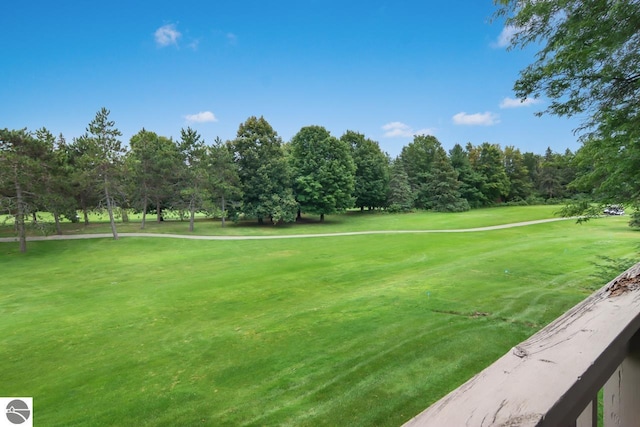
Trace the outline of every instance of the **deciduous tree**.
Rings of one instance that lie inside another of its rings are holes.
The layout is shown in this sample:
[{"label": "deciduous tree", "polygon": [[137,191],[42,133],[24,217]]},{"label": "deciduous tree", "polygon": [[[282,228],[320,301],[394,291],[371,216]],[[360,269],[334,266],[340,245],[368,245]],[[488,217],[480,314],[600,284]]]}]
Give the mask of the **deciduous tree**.
[{"label": "deciduous tree", "polygon": [[430,176],[429,174],[438,149],[441,145],[439,141],[433,136],[429,135],[416,135],[411,143],[404,147],[401,152],[399,158],[408,177],[411,188],[414,194],[415,206],[422,209],[429,209],[430,197],[426,184]]},{"label": "deciduous tree", "polygon": [[495,0],[498,6],[497,17],[506,18],[506,24],[516,31],[511,43],[512,48],[533,45],[540,48],[535,61],[524,69],[514,86],[516,95],[522,99],[544,97],[551,101],[545,112],[561,116],[579,115],[583,120],[581,128],[583,147],[577,155],[582,166],[578,186],[594,185],[593,197],[604,202],[640,202],[640,183],[636,176],[639,166],[640,112],[640,3],[636,0]]},{"label": "deciduous tree", "polygon": [[303,212],[319,214],[322,222],[325,215],[346,209],[354,205],[352,195],[354,188],[356,167],[351,156],[350,148],[347,143],[332,136],[325,128],[318,126],[309,126],[301,129],[292,139],[290,145],[290,153],[292,166],[294,194]]},{"label": "deciduous tree", "polygon": [[385,206],[387,197],[389,182],[389,158],[380,148],[377,142],[371,140],[359,133],[351,131],[347,131],[340,139],[346,143],[351,147],[351,155],[354,161],[356,167],[354,192],[355,206],[362,210],[366,207],[371,208],[381,207]]},{"label": "deciduous tree", "polygon": [[640,51],[640,3],[636,0],[495,0],[499,7],[496,15],[506,18],[506,24],[516,31],[510,43],[512,47],[522,47],[532,44],[540,46],[536,61],[525,68],[515,84],[516,95],[522,98],[545,96],[551,100],[547,112],[563,116],[587,113],[585,126],[598,126],[612,113],[627,118],[619,124],[637,119],[640,112],[637,101],[640,95],[640,65],[638,56]]},{"label": "deciduous tree", "polygon": [[270,218],[274,224],[280,221],[293,222],[297,211],[297,204],[292,194],[289,165],[284,152],[281,138],[264,118],[252,116],[239,126],[237,136],[229,145],[237,166],[243,194],[243,213],[250,217],[257,218],[260,224],[264,218]]}]

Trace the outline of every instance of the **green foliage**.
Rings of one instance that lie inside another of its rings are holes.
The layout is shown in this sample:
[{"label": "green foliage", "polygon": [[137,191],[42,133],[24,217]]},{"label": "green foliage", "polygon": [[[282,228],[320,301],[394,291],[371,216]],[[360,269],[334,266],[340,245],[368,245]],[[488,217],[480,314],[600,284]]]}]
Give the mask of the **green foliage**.
[{"label": "green foliage", "polygon": [[504,148],[505,169],[510,185],[507,197],[507,201],[521,201],[525,200],[533,194],[533,184],[528,170],[525,164],[525,159],[520,150],[511,145]]},{"label": "green foliage", "polygon": [[542,196],[549,199],[566,197],[572,195],[571,189],[576,187],[572,183],[575,178],[575,165],[574,156],[569,149],[563,154],[555,153],[548,147],[544,155],[540,159],[538,177],[538,188]]},{"label": "green foliage", "polygon": [[281,218],[286,221],[294,221],[296,212],[295,203],[291,187],[291,172],[286,158],[281,139],[266,120],[262,117],[250,117],[240,125],[235,139],[228,144],[238,168],[238,174],[243,195],[243,213],[249,217],[257,218],[260,223],[266,218]]},{"label": "green foliage", "polygon": [[428,135],[416,135],[411,143],[402,150],[399,160],[406,173],[413,193],[415,206],[422,209],[432,209],[438,211],[463,211],[469,209],[469,204],[461,195],[459,190],[458,173],[454,167],[439,141],[435,137]]},{"label": "green foliage", "polygon": [[362,209],[366,207],[371,208],[385,207],[386,203],[389,186],[389,158],[381,150],[377,142],[371,140],[366,138],[362,134],[348,130],[340,139],[346,143],[351,147],[351,155],[356,165],[354,195],[355,201],[354,205]]},{"label": "green foliage", "polygon": [[[416,208],[447,212],[459,212],[505,200],[510,204],[541,200],[527,193],[527,161],[533,161],[537,178],[550,170],[561,176],[560,191],[549,191],[546,203],[568,195],[563,186],[573,172],[567,159],[542,162],[540,156],[521,156],[518,150],[509,147],[502,159],[500,146],[486,143],[479,147],[456,145],[448,157],[434,136],[416,136],[397,159],[394,173],[390,172],[390,160],[375,142],[356,132],[347,131],[339,140],[317,125],[304,128],[286,146],[264,118],[251,117],[241,124],[235,140],[224,143],[218,138],[212,146],[207,146],[196,131],[189,128],[181,130],[181,140],[177,142],[144,129],[132,137],[127,152],[118,139],[120,133],[109,118],[110,112],[103,107],[89,125],[86,133],[67,145],[61,134],[58,140],[45,128],[34,132],[5,130],[5,134],[34,139],[42,146],[43,154],[29,160],[34,163],[24,168],[18,181],[30,188],[21,194],[22,203],[17,203],[13,194],[16,190],[9,163],[0,173],[0,208],[18,217],[44,210],[51,212],[56,221],[56,232],[60,233],[59,220],[65,217],[75,222],[80,221],[79,210],[87,228],[92,213],[108,209],[113,233],[117,239],[115,219],[127,222],[130,211],[141,212],[143,229],[148,209],[155,208],[157,223],[166,218],[185,220],[193,227],[198,213],[226,218],[240,221],[245,218],[270,219],[273,223],[292,222],[301,209],[321,216],[347,209],[355,204],[361,208],[387,207],[394,212],[406,212]],[[6,145],[3,161],[22,158],[19,149]],[[31,166],[38,170],[33,179],[30,174]]]},{"label": "green foliage", "polygon": [[109,119],[110,111],[103,107],[89,124],[86,133],[75,142],[78,146],[82,147],[80,155],[77,159],[78,166],[82,173],[82,178],[88,179],[91,184],[102,193],[103,199],[110,217],[112,231],[114,238],[118,238],[113,210],[116,204],[114,196],[121,191],[120,183],[122,179],[121,172],[121,167],[125,151],[119,139],[121,133],[115,126],[115,122]]},{"label": "green foliage", "polygon": [[594,218],[601,216],[602,212],[602,206],[593,203],[588,199],[581,199],[574,202],[567,204],[560,209],[559,214],[564,217],[577,217],[577,222],[582,223]]},{"label": "green foliage", "polygon": [[[242,198],[242,193],[240,179],[238,173],[238,168],[233,159],[233,155],[229,148],[229,145],[224,143],[217,137],[213,144],[209,149],[209,172],[211,176],[213,185],[212,193],[220,210],[220,217],[224,227],[226,217],[230,215],[235,218],[237,213],[234,207]],[[290,202],[288,198],[286,202]]]},{"label": "green foliage", "polygon": [[172,139],[160,136],[153,132],[143,129],[130,139],[130,150],[127,154],[126,163],[128,169],[129,187],[129,192],[134,202],[134,206],[146,213],[149,206],[155,206],[156,220],[161,221],[162,208],[170,205],[178,200],[177,193],[177,188],[180,181],[185,178],[184,164],[181,154],[177,145]]},{"label": "green foliage", "polygon": [[428,209],[430,204],[428,189],[426,186],[436,154],[441,145],[439,141],[434,136],[428,135],[416,135],[411,143],[410,143],[402,149],[399,159],[403,166],[408,177],[414,197],[415,207],[423,209]]},{"label": "green foliage", "polygon": [[[637,129],[637,124],[632,122],[627,124],[612,125],[610,130],[593,135],[584,141],[583,145],[576,155],[576,162],[580,171],[574,186],[584,191],[591,191],[596,199],[605,203],[637,202],[640,198],[640,178],[637,173],[640,167],[640,133]],[[618,128],[620,133],[614,134],[613,127]],[[602,129],[609,126],[608,122],[601,125]]]},{"label": "green foliage", "polygon": [[43,163],[43,171],[40,177],[42,189],[36,195],[38,202],[37,209],[47,211],[52,213],[56,219],[56,232],[60,232],[59,227],[59,220],[61,215],[74,211],[75,207],[71,191],[69,177],[69,169],[66,164],[66,143],[62,135],[57,140],[46,128],[42,128],[35,131],[35,136],[46,150],[45,156],[39,160]]},{"label": "green foliage", "polygon": [[318,126],[309,126],[301,129],[291,140],[289,153],[291,161],[293,178],[293,188],[296,199],[300,206],[301,211],[323,215],[344,210],[353,206],[353,200],[352,195],[354,188],[356,167],[351,156],[350,147],[347,142],[333,137],[325,128]]},{"label": "green foliage", "polygon": [[93,166],[97,174],[101,177],[106,174],[114,174],[119,163],[122,155],[125,151],[119,138],[122,134],[115,126],[115,122],[109,119],[110,111],[103,107],[97,112],[95,118],[88,124],[87,131],[82,137],[86,145],[85,158],[83,159],[87,165]]},{"label": "green foliage", "polygon": [[505,169],[504,154],[501,148],[498,144],[491,144],[486,142],[476,147],[469,143],[466,149],[469,154],[470,163],[473,170],[477,173],[479,188],[485,199],[485,204],[490,204],[502,202],[510,192],[510,185],[509,178]]},{"label": "green foliage", "polygon": [[523,70],[515,86],[516,94],[521,98],[545,96],[552,101],[546,111],[559,115],[571,115],[590,112],[586,125],[598,125],[602,115],[612,111],[623,113],[629,120],[637,114],[634,104],[640,88],[637,57],[640,40],[637,32],[640,22],[640,4],[633,0],[553,0],[533,1],[500,0],[498,15],[507,17],[507,24],[519,29],[512,42],[513,47],[535,43],[541,46],[536,61]]},{"label": "green foliage", "polygon": [[210,159],[208,149],[198,132],[189,127],[181,130],[181,139],[179,143],[179,149],[182,156],[182,176],[183,178],[181,195],[186,203],[184,206],[190,215],[190,231],[194,231],[195,212],[204,208],[211,197],[211,191],[213,184],[210,174]]},{"label": "green foliage", "polygon": [[0,132],[0,206],[8,207],[8,213],[14,217],[16,229],[20,242],[20,250],[26,253],[26,234],[25,219],[28,215],[36,213],[39,206],[43,203],[48,185],[51,181],[47,168],[52,165],[53,151],[52,141],[48,139],[35,137],[25,129],[19,131],[3,129]]},{"label": "green foliage", "polygon": [[389,190],[387,199],[388,209],[391,212],[407,212],[412,210],[414,206],[414,196],[410,185],[408,176],[400,159],[395,159],[390,166],[390,177]]},{"label": "green foliage", "polygon": [[526,168],[529,175],[529,180],[532,184],[535,189],[538,181],[538,176],[540,167],[541,155],[530,152],[526,152],[522,154],[522,160],[523,164]]},{"label": "green foliage", "polygon": [[462,198],[466,200],[470,207],[477,208],[488,204],[487,198],[480,190],[482,178],[478,172],[474,171],[470,163],[469,154],[460,144],[456,144],[450,151],[449,156],[452,166],[457,173],[460,184],[459,190]]},{"label": "green foliage", "polygon": [[272,194],[269,200],[264,204],[268,206],[271,220],[274,224],[281,222],[290,223],[295,221],[296,217],[296,212],[298,208],[298,204],[295,200],[291,191],[289,190],[282,194]]},{"label": "green foliage", "polygon": [[[536,61],[524,69],[515,85],[516,94],[522,99],[544,97],[551,101],[545,112],[561,116],[581,115],[584,119],[581,129],[584,144],[577,154],[578,176],[574,187],[593,195],[597,201],[619,203],[640,201],[640,181],[637,171],[640,166],[640,126],[640,111],[637,101],[640,97],[640,2],[633,0],[498,0],[498,17],[507,17],[506,23],[517,30],[511,47],[522,47],[532,44],[540,47]],[[550,192],[555,192],[558,177],[546,170],[542,185]]]},{"label": "green foliage", "polygon": [[76,206],[82,211],[84,224],[88,226],[88,213],[92,208],[96,208],[100,203],[99,191],[96,191],[95,184],[91,169],[86,166],[85,158],[88,154],[89,146],[84,138],[74,138],[71,144],[66,147],[65,163],[69,180],[70,191],[72,196],[76,202]]},{"label": "green foliage", "polygon": [[638,256],[632,257],[613,258],[605,255],[597,256],[598,261],[591,263],[596,267],[595,272],[590,276],[595,279],[594,281],[594,285],[588,288],[594,290],[598,289],[640,261]]},{"label": "green foliage", "polygon": [[443,148],[439,145],[434,154],[434,158],[424,186],[424,191],[428,196],[428,207],[433,210],[440,212],[462,212],[470,209],[469,204],[466,199],[461,198],[459,190],[459,183],[457,180],[457,173],[451,164]]}]

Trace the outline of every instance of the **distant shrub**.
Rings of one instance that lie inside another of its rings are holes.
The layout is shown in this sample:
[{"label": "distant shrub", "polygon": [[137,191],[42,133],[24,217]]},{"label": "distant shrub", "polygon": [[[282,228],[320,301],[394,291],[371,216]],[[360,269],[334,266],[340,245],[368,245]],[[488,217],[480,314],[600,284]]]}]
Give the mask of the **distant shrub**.
[{"label": "distant shrub", "polygon": [[405,205],[397,203],[392,203],[391,205],[387,207],[387,211],[390,213],[402,213],[411,212],[413,208],[409,205]]},{"label": "distant shrub", "polygon": [[470,205],[466,199],[457,199],[443,205],[439,205],[432,210],[440,212],[464,212],[470,210]]},{"label": "distant shrub", "polygon": [[544,205],[545,203],[544,197],[543,199],[542,197],[536,195],[532,195],[526,198],[527,204],[531,206],[534,205]]},{"label": "distant shrub", "polygon": [[526,200],[520,199],[516,200],[514,200],[507,202],[504,203],[504,206],[528,206],[529,204]]}]

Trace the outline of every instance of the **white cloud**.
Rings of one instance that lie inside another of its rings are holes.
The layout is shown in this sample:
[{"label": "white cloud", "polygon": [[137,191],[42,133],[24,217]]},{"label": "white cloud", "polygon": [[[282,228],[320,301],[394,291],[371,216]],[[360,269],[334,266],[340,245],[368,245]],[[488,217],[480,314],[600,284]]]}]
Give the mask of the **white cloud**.
[{"label": "white cloud", "polygon": [[528,98],[522,100],[518,99],[514,99],[507,97],[501,101],[500,106],[501,109],[513,108],[526,107],[540,103],[541,101],[540,99]]},{"label": "white cloud", "polygon": [[494,125],[500,122],[499,115],[489,112],[482,113],[468,114],[464,112],[461,112],[453,116],[453,120],[454,124],[459,125],[484,126],[489,126]]},{"label": "white cloud", "polygon": [[503,48],[508,46],[515,35],[516,34],[521,31],[521,28],[519,27],[509,25],[504,27],[496,41],[491,44],[492,47],[497,48]]},{"label": "white cloud", "polygon": [[167,24],[157,29],[154,34],[154,37],[157,45],[161,47],[165,47],[171,45],[178,45],[178,40],[182,35],[176,28],[174,24]]},{"label": "white cloud", "polygon": [[187,122],[194,123],[196,123],[217,122],[218,120],[213,113],[209,111],[204,111],[206,112],[200,112],[196,114],[190,115],[186,115],[185,118]]},{"label": "white cloud", "polygon": [[412,137],[418,135],[433,135],[433,129],[426,128],[415,131],[408,125],[404,123],[395,121],[397,122],[391,122],[381,127],[385,132],[383,136],[391,138],[398,137]]},{"label": "white cloud", "polygon": [[384,125],[382,128],[385,131],[384,136],[387,137],[412,137],[412,132],[411,128],[407,125],[401,122],[392,122]]}]

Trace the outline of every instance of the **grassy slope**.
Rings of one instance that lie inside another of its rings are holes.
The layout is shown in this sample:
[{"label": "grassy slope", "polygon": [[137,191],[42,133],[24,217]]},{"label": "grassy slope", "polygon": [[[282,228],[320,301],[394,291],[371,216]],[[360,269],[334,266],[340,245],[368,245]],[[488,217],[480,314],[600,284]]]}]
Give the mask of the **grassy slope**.
[{"label": "grassy slope", "polygon": [[[30,243],[28,255],[19,255],[14,244],[0,244],[0,396],[34,396],[35,415],[43,425],[218,425],[398,425],[445,394],[584,297],[598,254],[614,257],[636,255],[638,233],[627,228],[625,218],[607,218],[579,226],[570,221],[480,233],[358,236],[310,239],[231,242],[133,239],[46,242]],[[463,228],[494,223],[477,213],[443,228]],[[415,228],[415,224],[397,224],[398,228]],[[521,210],[517,220],[529,219]]]}]

